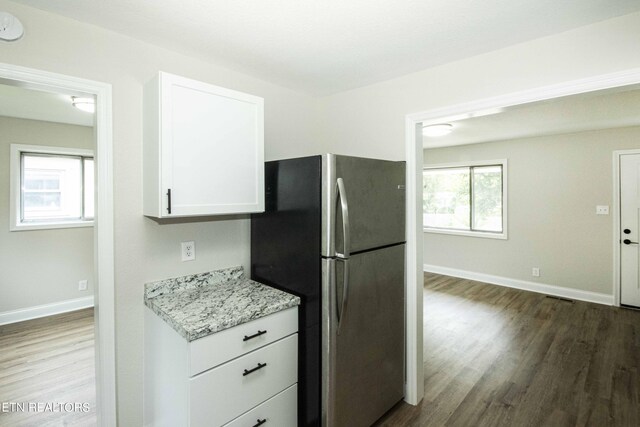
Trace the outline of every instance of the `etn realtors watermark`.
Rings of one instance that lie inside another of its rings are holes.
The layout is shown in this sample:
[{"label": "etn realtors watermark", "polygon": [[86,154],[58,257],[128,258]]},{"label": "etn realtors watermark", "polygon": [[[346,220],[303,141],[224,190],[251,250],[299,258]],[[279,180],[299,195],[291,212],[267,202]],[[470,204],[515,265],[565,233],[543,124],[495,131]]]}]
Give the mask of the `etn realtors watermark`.
[{"label": "etn realtors watermark", "polygon": [[2,402],[0,405],[0,413],[25,412],[39,412],[66,413],[89,412],[91,408],[88,402]]}]

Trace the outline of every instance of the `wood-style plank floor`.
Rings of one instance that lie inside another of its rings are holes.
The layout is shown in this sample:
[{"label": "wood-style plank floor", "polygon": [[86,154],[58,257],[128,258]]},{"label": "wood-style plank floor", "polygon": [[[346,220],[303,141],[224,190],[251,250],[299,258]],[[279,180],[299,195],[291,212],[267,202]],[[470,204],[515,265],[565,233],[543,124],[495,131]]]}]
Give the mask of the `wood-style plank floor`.
[{"label": "wood-style plank floor", "polygon": [[[93,308],[74,312],[2,326],[0,326],[0,404],[4,403],[5,407],[0,407],[0,427],[16,426],[96,426],[95,397],[94,329]],[[57,411],[53,407],[47,408],[43,412],[17,411],[5,412],[9,403],[20,403],[88,403],[90,408],[88,412],[77,411],[67,412],[59,407]]]},{"label": "wood-style plank floor", "polygon": [[549,298],[544,295],[433,274],[425,274],[424,299],[424,344],[425,398],[417,408],[401,402],[378,422],[379,426],[631,426],[640,426],[640,312],[583,302],[570,302]]}]

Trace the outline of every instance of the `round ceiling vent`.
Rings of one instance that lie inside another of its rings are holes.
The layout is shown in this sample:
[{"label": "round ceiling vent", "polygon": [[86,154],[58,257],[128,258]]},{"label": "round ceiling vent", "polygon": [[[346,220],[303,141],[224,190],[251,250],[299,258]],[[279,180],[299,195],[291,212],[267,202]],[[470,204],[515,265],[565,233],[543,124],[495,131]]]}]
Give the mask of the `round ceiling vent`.
[{"label": "round ceiling vent", "polygon": [[0,40],[10,41],[14,41],[19,39],[24,33],[24,29],[22,23],[14,16],[6,12],[0,12]]}]

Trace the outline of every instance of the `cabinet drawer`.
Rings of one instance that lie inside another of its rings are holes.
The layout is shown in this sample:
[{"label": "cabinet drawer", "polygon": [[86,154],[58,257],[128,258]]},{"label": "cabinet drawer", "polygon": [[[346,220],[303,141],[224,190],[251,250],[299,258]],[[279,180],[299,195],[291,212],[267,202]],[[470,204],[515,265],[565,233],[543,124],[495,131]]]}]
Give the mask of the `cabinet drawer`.
[{"label": "cabinet drawer", "polygon": [[223,427],[254,427],[262,421],[261,426],[268,427],[296,427],[297,423],[297,385],[294,385],[251,410],[227,424]]},{"label": "cabinet drawer", "polygon": [[294,334],[197,376],[189,380],[190,406],[190,425],[194,427],[207,426],[219,426],[228,422],[297,382],[297,351],[298,335]]},{"label": "cabinet drawer", "polygon": [[189,375],[192,376],[226,362],[237,357],[292,334],[298,330],[298,307],[293,307],[286,310],[275,313],[228,329],[194,341],[189,344]]}]

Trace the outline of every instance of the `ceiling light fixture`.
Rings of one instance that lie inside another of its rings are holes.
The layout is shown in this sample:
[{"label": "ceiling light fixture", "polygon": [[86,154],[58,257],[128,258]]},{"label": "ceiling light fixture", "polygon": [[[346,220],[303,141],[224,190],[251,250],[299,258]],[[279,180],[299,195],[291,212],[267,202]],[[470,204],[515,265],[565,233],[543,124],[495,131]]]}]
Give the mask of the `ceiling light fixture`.
[{"label": "ceiling light fixture", "polygon": [[89,97],[80,97],[72,96],[71,98],[73,106],[83,111],[91,113],[95,113],[95,102],[93,98]]},{"label": "ceiling light fixture", "polygon": [[446,135],[452,132],[453,128],[453,125],[446,123],[441,124],[437,124],[425,126],[423,128],[423,135],[429,137],[438,137]]}]

